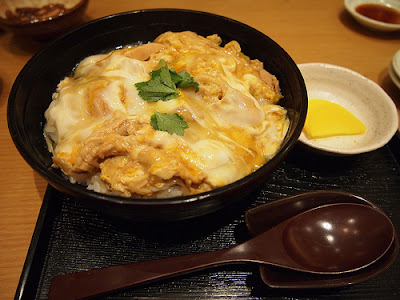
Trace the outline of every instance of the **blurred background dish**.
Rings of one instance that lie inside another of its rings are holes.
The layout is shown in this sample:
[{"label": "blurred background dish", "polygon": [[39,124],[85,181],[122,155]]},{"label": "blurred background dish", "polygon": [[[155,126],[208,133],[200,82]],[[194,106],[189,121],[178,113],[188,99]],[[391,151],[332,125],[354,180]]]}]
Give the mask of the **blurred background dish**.
[{"label": "blurred background dish", "polygon": [[398,50],[395,54],[391,62],[392,67],[397,77],[400,78],[400,50]]},{"label": "blurred background dish", "polygon": [[388,72],[390,77],[395,85],[400,89],[400,75],[399,77],[398,73],[394,67],[393,63],[391,63],[390,65],[389,63]]},{"label": "blurred background dish", "polygon": [[367,152],[375,150],[385,145],[393,136],[396,132],[398,127],[398,117],[396,107],[392,100],[381,87],[371,80],[349,69],[343,67],[321,63],[310,63],[306,64],[300,64],[299,67],[305,81],[308,95],[308,99],[321,99],[338,104],[350,112],[367,127],[365,132],[361,134],[351,135],[343,135],[314,139],[308,139],[303,130],[299,139],[302,143],[319,151],[339,155],[349,155]]},{"label": "blurred background dish", "polygon": [[[303,79],[297,66],[286,52],[268,36],[244,24],[222,16],[203,12],[174,9],[156,9],[127,12],[102,18],[88,23],[64,35],[49,45],[31,59],[21,71],[14,84],[9,97],[7,114],[9,129],[14,142],[24,159],[42,176],[52,185],[61,191],[79,198],[84,202],[108,214],[138,221],[173,221],[202,216],[222,209],[241,201],[262,183],[266,181],[270,173],[279,165],[296,143],[303,127],[307,110],[307,94]],[[222,39],[222,45],[234,39],[240,44],[243,52],[250,57],[264,62],[264,67],[278,78],[283,99],[278,103],[287,109],[290,122],[288,132],[279,151],[271,160],[249,175],[233,183],[211,191],[195,195],[161,199],[126,198],[97,193],[77,184],[72,184],[59,170],[52,168],[52,155],[48,150],[43,133],[44,113],[52,99],[52,95],[58,84],[83,58],[125,45],[151,42],[160,34],[167,31],[183,31],[189,30],[205,36],[217,33]]]},{"label": "blurred background dish", "polygon": [[396,0],[345,0],[344,3],[346,9],[354,18],[357,21],[361,24],[373,30],[380,31],[384,31],[388,32],[393,31],[400,30],[400,1]]},{"label": "blurred background dish", "polygon": [[0,27],[5,30],[13,32],[18,35],[27,36],[37,39],[50,39],[71,29],[81,23],[88,4],[88,0],[8,0],[2,0],[0,4]]},{"label": "blurred background dish", "polygon": [[388,72],[390,77],[395,85],[400,89],[400,50],[398,50],[393,57],[388,67]]}]

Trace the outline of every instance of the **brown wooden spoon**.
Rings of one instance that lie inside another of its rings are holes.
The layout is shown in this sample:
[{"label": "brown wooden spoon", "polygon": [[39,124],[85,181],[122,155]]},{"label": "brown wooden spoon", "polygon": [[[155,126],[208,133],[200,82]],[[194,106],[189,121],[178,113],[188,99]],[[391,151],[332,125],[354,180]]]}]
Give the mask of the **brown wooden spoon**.
[{"label": "brown wooden spoon", "polygon": [[[339,287],[347,286],[370,280],[378,276],[384,272],[395,262],[399,252],[399,239],[396,232],[394,234],[394,241],[386,253],[378,260],[374,263],[366,267],[353,272],[348,272],[336,274],[322,274],[308,273],[286,269],[265,264],[259,264],[259,274],[263,282],[269,287],[283,289],[315,289]],[[255,236],[298,214],[322,205],[340,203],[353,203],[366,205],[381,211],[383,211],[373,203],[359,195],[350,192],[335,190],[318,190],[299,193],[262,204],[247,210],[245,214],[245,219],[246,225],[251,235]]]},{"label": "brown wooden spoon", "polygon": [[289,219],[243,243],[230,248],[207,252],[140,262],[61,275],[54,277],[49,290],[49,299],[80,299],[104,294],[113,291],[139,284],[145,283],[219,265],[243,262],[251,262],[272,265],[299,271],[321,274],[337,274],[359,270],[373,263],[383,256],[390,247],[394,239],[394,226],[388,217],[380,211],[364,204],[341,203],[321,206],[301,213]]}]

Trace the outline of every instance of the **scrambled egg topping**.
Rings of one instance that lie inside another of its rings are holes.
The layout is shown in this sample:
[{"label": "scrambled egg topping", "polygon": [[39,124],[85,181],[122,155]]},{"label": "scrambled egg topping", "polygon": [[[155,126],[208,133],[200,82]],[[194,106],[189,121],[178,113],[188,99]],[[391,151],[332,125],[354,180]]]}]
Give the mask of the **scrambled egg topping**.
[{"label": "scrambled egg topping", "polygon": [[[166,197],[199,193],[229,184],[253,172],[273,157],[281,145],[289,124],[285,109],[276,104],[281,97],[278,80],[265,70],[260,60],[251,60],[241,52],[240,45],[234,40],[221,47],[221,38],[217,35],[203,37],[191,32],[166,32],[158,37],[151,43],[135,46],[129,46],[106,53],[88,57],[79,63],[72,76],[61,80],[53,96],[53,100],[45,114],[46,122],[44,133],[53,156],[54,167],[60,168],[71,181],[83,184],[94,191],[130,197]],[[186,70],[199,85],[199,92],[194,88],[180,89],[178,98],[167,101],[147,102],[139,96],[135,84],[149,80],[151,71],[155,70],[161,60],[178,72]],[[149,120],[155,111],[162,113],[179,113],[189,125],[183,136],[153,129]]]}]

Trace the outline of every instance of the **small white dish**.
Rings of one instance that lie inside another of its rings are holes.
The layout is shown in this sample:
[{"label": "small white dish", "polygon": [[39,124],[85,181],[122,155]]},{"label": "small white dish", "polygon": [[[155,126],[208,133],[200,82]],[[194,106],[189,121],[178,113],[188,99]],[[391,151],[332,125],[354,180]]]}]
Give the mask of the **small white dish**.
[{"label": "small white dish", "polygon": [[357,12],[356,9],[359,5],[368,4],[377,4],[385,6],[393,9],[400,13],[400,0],[344,0],[345,9],[353,16],[356,21],[365,26],[373,30],[380,31],[388,32],[393,31],[400,30],[400,24],[396,24],[383,22],[375,20],[371,18],[365,16]]},{"label": "small white dish", "polygon": [[396,71],[395,70],[393,66],[393,63],[391,63],[388,68],[388,72],[390,77],[395,85],[400,89],[400,76],[398,76]]},{"label": "small white dish", "polygon": [[368,152],[378,149],[385,145],[391,139],[398,129],[398,115],[396,107],[393,101],[380,86],[371,80],[354,71],[338,66],[322,63],[308,63],[298,65],[305,81],[307,91],[308,95],[308,99],[321,99],[333,102],[342,106],[348,110],[366,126],[366,132],[359,135],[338,136],[318,139],[308,139],[304,133],[301,133],[299,140],[308,146],[321,151],[337,155],[350,155]]},{"label": "small white dish", "polygon": [[400,78],[400,50],[398,50],[395,54],[393,58],[391,63],[392,65],[393,71],[394,71],[398,78]]}]

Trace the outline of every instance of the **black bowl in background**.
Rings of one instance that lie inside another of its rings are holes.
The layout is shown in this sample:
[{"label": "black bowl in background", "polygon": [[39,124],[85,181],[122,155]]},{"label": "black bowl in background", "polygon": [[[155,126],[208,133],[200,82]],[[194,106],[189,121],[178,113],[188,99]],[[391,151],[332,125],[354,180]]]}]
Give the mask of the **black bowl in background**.
[{"label": "black bowl in background", "polygon": [[[9,130],[16,147],[27,163],[57,189],[70,195],[110,215],[138,221],[174,221],[203,216],[229,206],[242,199],[266,180],[268,175],[275,169],[293,147],[302,131],[307,111],[307,95],[305,85],[300,72],[291,58],[278,44],[262,33],[244,24],[225,17],[203,12],[175,9],[155,9],[127,12],[102,18],[85,24],[54,41],[30,60],[19,74],[13,86],[9,97],[7,114]],[[126,198],[102,194],[87,190],[84,186],[70,183],[58,170],[51,168],[52,160],[43,135],[44,113],[51,101],[53,92],[61,79],[70,74],[74,67],[85,57],[107,51],[123,45],[151,41],[160,34],[166,31],[183,31],[190,30],[204,36],[216,33],[221,36],[224,44],[234,39],[239,42],[244,53],[253,59],[257,58],[263,62],[266,69],[278,78],[284,98],[279,103],[288,110],[290,121],[289,130],[281,148],[275,157],[255,172],[238,181],[218,189],[196,195],[163,199],[148,199]]]},{"label": "black bowl in background", "polygon": [[[50,1],[44,0],[34,2],[23,0],[14,1],[10,2],[3,2],[0,6],[0,27],[4,30],[12,32],[16,35],[24,37],[29,37],[38,40],[47,40],[52,39],[83,23],[84,17],[88,4],[89,0],[78,0],[72,1],[68,0],[64,1],[60,0],[56,1],[48,0]],[[17,20],[7,18],[6,13],[8,11],[15,14],[15,9],[41,9],[56,4],[60,4],[64,5],[65,10],[62,12],[47,18],[41,19],[33,18],[30,20]]]}]

